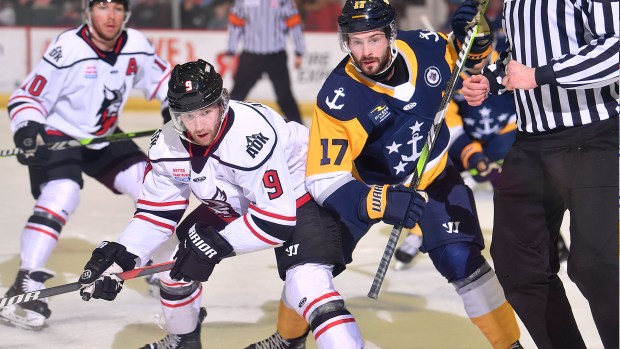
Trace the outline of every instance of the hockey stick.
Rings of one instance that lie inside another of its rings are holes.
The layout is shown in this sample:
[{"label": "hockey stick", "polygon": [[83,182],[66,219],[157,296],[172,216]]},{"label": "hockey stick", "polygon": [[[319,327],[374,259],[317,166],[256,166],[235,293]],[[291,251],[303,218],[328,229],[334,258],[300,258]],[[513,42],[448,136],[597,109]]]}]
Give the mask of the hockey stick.
[{"label": "hockey stick", "polygon": [[[77,147],[108,142],[118,141],[141,137],[150,136],[158,130],[147,130],[145,131],[122,133],[117,133],[98,138],[87,138],[79,140],[74,139],[70,140],[66,140],[38,145],[46,147],[51,150],[61,150],[73,147]],[[12,149],[8,149],[0,150],[0,158],[18,155],[25,152],[20,148],[14,148]]]},{"label": "hockey stick", "polygon": [[[480,18],[485,12],[488,0],[482,0],[478,8],[478,15],[474,18],[475,24],[468,32],[458,56],[455,67],[447,83],[444,94],[423,148],[417,162],[416,167],[409,182],[409,186],[417,189],[425,167],[428,161],[438,136],[457,82],[473,43],[473,38],[478,34]],[[370,289],[367,296],[376,300],[391,260],[395,251],[403,227],[396,224],[393,228],[386,246]]]},{"label": "hockey stick", "polygon": [[[71,292],[79,290],[82,286],[79,282],[75,282],[26,293],[17,295],[10,297],[0,298],[0,308],[11,305],[23,303],[48,297]],[[146,276],[172,269],[175,261],[169,261],[162,263],[138,268],[116,274],[121,280],[129,280],[139,277]]]}]

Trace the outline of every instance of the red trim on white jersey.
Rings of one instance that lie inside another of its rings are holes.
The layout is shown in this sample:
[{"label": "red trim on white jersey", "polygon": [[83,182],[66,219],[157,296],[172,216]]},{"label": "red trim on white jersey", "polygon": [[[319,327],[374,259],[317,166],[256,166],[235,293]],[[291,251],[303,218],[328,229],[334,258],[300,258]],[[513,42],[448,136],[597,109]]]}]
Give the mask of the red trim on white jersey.
[{"label": "red trim on white jersey", "polygon": [[161,218],[156,216],[144,213],[139,213],[134,216],[134,218],[143,220],[145,221],[172,231],[174,234],[175,227],[174,225],[168,224],[157,220],[156,218]]},{"label": "red trim on white jersey", "polygon": [[[168,72],[158,84],[153,93],[149,98],[148,100],[150,101],[151,100],[157,95],[157,93],[163,82],[167,82],[171,72]],[[160,65],[161,67],[161,62],[160,64],[156,58],[155,61],[159,67]],[[162,70],[165,70],[165,67],[162,67]]]},{"label": "red trim on white jersey", "polygon": [[248,214],[243,215],[243,220],[245,224],[248,228],[252,234],[260,240],[270,245],[278,245],[285,242],[281,240],[277,241],[271,240],[264,236],[263,234],[259,233],[257,229],[255,229],[248,219]]},{"label": "red trim on white jersey", "polygon": [[[296,216],[286,216],[277,214],[263,210],[252,204],[250,204],[249,203],[248,212],[253,211],[255,216],[259,217],[261,216],[271,218],[273,218],[268,220],[272,221],[274,219],[289,222],[295,223],[296,221]],[[283,222],[284,224],[289,225],[291,224],[288,224]]]},{"label": "red trim on white jersey", "polygon": [[189,200],[184,200],[165,202],[157,202],[140,199],[137,202],[136,207],[141,209],[150,210],[185,210],[189,204]]}]

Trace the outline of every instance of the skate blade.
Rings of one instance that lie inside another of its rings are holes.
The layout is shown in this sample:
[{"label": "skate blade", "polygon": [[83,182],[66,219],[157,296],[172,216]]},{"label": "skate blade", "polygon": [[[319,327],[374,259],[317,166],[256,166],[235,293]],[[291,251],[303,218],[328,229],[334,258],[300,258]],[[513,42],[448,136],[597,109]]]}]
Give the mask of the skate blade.
[{"label": "skate blade", "polygon": [[397,260],[394,264],[394,270],[397,271],[401,271],[406,270],[410,268],[412,263],[404,263],[400,261]]},{"label": "skate blade", "polygon": [[33,331],[39,331],[46,327],[45,317],[38,313],[24,309],[15,305],[0,308],[0,323],[13,327]]}]

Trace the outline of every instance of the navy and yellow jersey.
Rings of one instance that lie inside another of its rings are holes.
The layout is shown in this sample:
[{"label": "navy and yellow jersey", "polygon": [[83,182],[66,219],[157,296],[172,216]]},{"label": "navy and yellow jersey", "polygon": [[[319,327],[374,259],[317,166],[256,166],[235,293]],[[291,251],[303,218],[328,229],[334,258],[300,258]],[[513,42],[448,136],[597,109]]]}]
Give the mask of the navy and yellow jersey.
[{"label": "navy and yellow jersey", "polygon": [[[337,211],[343,220],[359,224],[358,209],[359,203],[367,197],[370,185],[394,184],[406,182],[414,170],[442,98],[442,94],[456,60],[456,50],[443,33],[419,31],[398,31],[396,43],[398,51],[393,77],[386,83],[374,81],[358,72],[348,56],[333,70],[324,83],[318,95],[311,128],[306,175],[307,188],[318,202]],[[420,187],[425,188],[442,172],[446,165],[449,134],[447,127],[442,128],[421,180]]]},{"label": "navy and yellow jersey", "polygon": [[446,123],[450,131],[450,143],[449,156],[461,171],[466,169],[469,156],[476,151],[485,153],[491,162],[503,159],[514,140],[516,129],[516,110],[513,95],[490,95],[481,106],[470,106],[465,100],[461,92],[462,81],[468,78],[467,73],[462,73],[457,85],[457,89],[454,94],[446,117]]}]

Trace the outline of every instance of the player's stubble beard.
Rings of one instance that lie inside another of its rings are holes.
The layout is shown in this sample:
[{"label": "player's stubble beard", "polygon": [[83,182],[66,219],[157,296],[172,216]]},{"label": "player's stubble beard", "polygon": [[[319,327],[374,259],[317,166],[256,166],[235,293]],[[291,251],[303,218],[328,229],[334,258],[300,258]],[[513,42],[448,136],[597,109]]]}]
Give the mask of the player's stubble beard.
[{"label": "player's stubble beard", "polygon": [[[390,56],[389,45],[387,49],[382,55],[378,57],[370,56],[362,56],[359,60],[354,58],[355,63],[360,69],[364,75],[368,76],[372,76],[378,73],[383,71],[387,66]],[[371,68],[367,67],[363,65],[364,60],[368,60],[366,59],[371,58],[375,60],[375,65]]]}]

